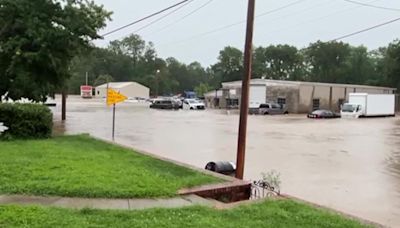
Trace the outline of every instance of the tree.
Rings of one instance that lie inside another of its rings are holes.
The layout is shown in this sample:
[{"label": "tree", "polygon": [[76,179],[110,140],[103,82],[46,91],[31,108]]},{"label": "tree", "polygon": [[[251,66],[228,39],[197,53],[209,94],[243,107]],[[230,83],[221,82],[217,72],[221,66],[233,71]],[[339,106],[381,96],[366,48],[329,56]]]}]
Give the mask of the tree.
[{"label": "tree", "polygon": [[213,88],[207,84],[205,83],[200,83],[199,85],[195,87],[194,91],[196,92],[197,96],[202,97],[204,97],[204,94],[212,90]]},{"label": "tree", "polygon": [[146,47],[146,43],[139,35],[133,34],[127,37],[126,37],[121,41],[117,40],[110,42],[109,49],[113,51],[118,54],[123,54],[128,56],[132,58],[135,63],[137,63],[142,55]]},{"label": "tree", "polygon": [[218,63],[212,66],[213,73],[220,74],[223,82],[230,81],[239,80],[243,77],[244,73],[243,60],[243,52],[240,50],[236,48],[228,46],[221,50],[218,59]]},{"label": "tree", "polygon": [[90,41],[101,37],[96,32],[105,26],[105,21],[110,18],[110,13],[104,10],[102,6],[97,6],[92,2],[81,0],[72,1],[68,0],[1,0],[0,9],[0,94],[7,94],[5,98],[18,99],[23,97],[38,101],[44,101],[48,95],[53,93],[58,89],[63,86],[70,75],[69,68],[72,59],[82,51],[87,50],[90,46]]},{"label": "tree", "polygon": [[296,47],[287,45],[276,45],[278,46],[271,45],[266,48],[260,47],[255,50],[254,54],[253,69],[253,77],[259,78],[264,77],[272,79],[283,80],[302,80],[303,78],[302,72],[303,66],[303,58],[300,54]]},{"label": "tree", "polygon": [[385,85],[388,86],[394,87],[400,90],[400,40],[397,40],[391,43],[390,43],[388,47],[384,49],[381,49],[384,55],[383,59],[380,63],[381,74],[385,75],[384,76]]},{"label": "tree", "polygon": [[106,83],[113,82],[114,80],[114,78],[110,75],[101,75],[97,77],[94,82],[94,86],[98,86],[102,85]]},{"label": "tree", "polygon": [[304,51],[307,62],[308,68],[310,75],[309,79],[316,82],[339,83],[345,83],[346,81],[345,70],[347,61],[350,55],[351,50],[350,45],[342,42],[323,42],[319,41],[312,44]]},{"label": "tree", "polygon": [[359,84],[367,84],[372,83],[371,79],[376,78],[376,72],[375,72],[373,60],[371,56],[366,47],[362,46],[357,47],[351,47],[350,54],[349,59],[348,57],[347,64],[345,74],[344,83]]}]

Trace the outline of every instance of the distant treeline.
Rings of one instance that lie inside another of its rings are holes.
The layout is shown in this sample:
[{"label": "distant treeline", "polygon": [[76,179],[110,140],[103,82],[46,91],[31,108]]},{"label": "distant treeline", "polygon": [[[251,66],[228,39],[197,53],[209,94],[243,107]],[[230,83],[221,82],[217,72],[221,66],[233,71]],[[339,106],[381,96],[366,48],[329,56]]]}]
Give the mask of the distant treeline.
[{"label": "distant treeline", "polygon": [[[96,47],[86,55],[75,58],[72,68],[73,75],[69,81],[69,87],[70,93],[79,93],[79,86],[85,82],[85,72],[89,73],[89,84],[97,85],[110,81],[136,81],[150,87],[153,95],[177,94],[187,90],[195,90],[200,94],[220,87],[222,82],[240,80],[243,75],[243,54],[241,50],[229,46],[220,51],[218,58],[218,62],[208,67],[203,67],[200,63],[196,62],[185,64],[172,57],[165,59],[159,58],[152,42],[146,42],[137,35],[132,35],[120,41],[113,41],[105,48]],[[266,47],[255,47],[253,63],[253,78],[260,78],[264,77],[269,79],[359,84],[400,88],[400,40],[395,40],[387,46],[374,50],[369,50],[363,46],[354,46],[341,42],[316,42],[303,49],[288,45],[273,45]]]}]

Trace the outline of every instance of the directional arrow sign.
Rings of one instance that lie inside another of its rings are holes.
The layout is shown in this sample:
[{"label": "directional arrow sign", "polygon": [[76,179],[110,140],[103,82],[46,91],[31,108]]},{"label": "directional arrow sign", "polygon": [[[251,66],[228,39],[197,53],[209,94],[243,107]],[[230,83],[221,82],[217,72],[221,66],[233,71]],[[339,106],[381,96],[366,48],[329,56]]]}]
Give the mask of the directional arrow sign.
[{"label": "directional arrow sign", "polygon": [[112,89],[108,89],[107,94],[107,106],[114,105],[117,103],[119,103],[124,101],[128,98],[127,97]]}]

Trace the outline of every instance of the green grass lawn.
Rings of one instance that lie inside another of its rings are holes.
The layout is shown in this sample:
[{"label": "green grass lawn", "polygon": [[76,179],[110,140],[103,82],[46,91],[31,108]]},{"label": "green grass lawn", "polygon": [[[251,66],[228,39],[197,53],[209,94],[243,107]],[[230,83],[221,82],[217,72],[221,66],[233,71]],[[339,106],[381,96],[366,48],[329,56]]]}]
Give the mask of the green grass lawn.
[{"label": "green grass lawn", "polygon": [[222,210],[218,211],[210,208],[200,207],[192,207],[176,209],[153,209],[141,211],[105,211],[84,209],[86,210],[74,210],[40,207],[0,206],[0,227],[215,227],[219,228],[224,227],[269,227],[273,228],[282,227],[286,228],[291,227],[322,227],[326,228],[331,227],[368,227],[356,221],[351,220],[324,210],[316,209],[309,206],[288,200],[273,200],[253,205],[242,206],[231,210]]},{"label": "green grass lawn", "polygon": [[124,148],[96,140],[86,135],[66,136],[43,140],[20,141],[0,142],[0,194],[50,195],[54,196],[122,198],[133,197],[137,198],[152,197],[165,197],[174,196],[179,189],[220,181],[213,177],[182,167],[146,156]]}]

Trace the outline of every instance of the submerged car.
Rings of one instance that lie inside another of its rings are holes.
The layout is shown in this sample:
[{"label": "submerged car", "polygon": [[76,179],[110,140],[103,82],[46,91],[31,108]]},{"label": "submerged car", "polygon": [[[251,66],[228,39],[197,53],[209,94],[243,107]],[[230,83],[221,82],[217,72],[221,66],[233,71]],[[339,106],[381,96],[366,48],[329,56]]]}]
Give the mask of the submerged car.
[{"label": "submerged car", "polygon": [[205,105],[201,100],[195,99],[186,99],[184,100],[183,101],[182,108],[185,110],[203,110],[205,109]]},{"label": "submerged car", "polygon": [[262,104],[260,105],[258,110],[258,114],[263,115],[272,115],[285,114],[289,114],[287,108],[282,105],[274,103],[265,103],[267,104]]},{"label": "submerged car", "polygon": [[180,104],[172,100],[163,99],[161,100],[154,100],[150,106],[150,108],[157,109],[165,109],[169,110],[173,109],[176,110],[180,108]]},{"label": "submerged car", "polygon": [[334,112],[329,110],[316,110],[306,116],[309,118],[323,119],[338,118],[342,117],[340,115],[340,114]]}]

